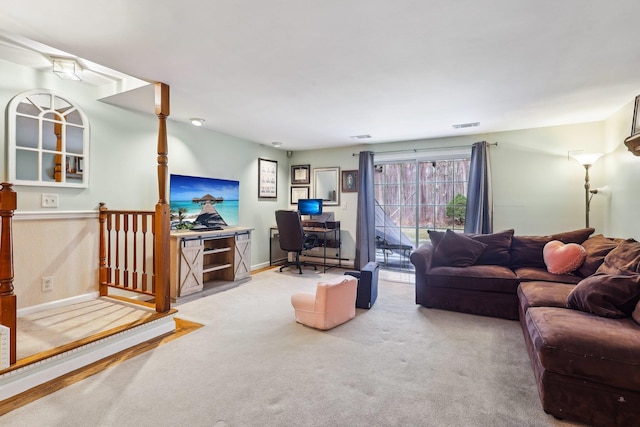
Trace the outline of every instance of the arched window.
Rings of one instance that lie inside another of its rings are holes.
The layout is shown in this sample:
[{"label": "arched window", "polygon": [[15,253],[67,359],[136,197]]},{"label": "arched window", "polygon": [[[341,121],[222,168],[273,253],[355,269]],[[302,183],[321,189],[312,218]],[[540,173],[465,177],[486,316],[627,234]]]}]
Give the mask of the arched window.
[{"label": "arched window", "polygon": [[9,181],[19,185],[82,187],[88,187],[89,155],[89,128],[87,118],[81,108],[68,99],[48,90],[39,89],[22,93],[13,98],[9,104],[8,111],[9,150],[8,155],[8,163]]}]

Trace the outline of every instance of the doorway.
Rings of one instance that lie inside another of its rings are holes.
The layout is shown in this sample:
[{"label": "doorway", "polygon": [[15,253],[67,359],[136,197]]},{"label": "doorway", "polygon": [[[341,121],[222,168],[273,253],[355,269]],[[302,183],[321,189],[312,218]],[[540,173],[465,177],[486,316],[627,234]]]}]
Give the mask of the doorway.
[{"label": "doorway", "polygon": [[375,223],[376,233],[376,260],[383,268],[404,271],[413,271],[413,266],[408,259],[412,250],[429,241],[428,230],[464,230],[467,191],[470,161],[469,157],[460,156],[455,158],[428,160],[430,159],[415,159],[375,162],[374,184],[376,209]]}]

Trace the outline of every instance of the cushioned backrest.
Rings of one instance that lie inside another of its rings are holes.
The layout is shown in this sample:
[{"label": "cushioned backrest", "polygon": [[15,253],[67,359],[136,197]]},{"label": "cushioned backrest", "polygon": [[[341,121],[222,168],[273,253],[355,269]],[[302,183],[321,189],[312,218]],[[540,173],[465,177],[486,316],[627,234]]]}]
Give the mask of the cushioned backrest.
[{"label": "cushioned backrest", "polygon": [[297,252],[303,250],[303,245],[304,235],[302,223],[300,217],[299,212],[291,210],[278,210],[275,213],[279,236],[279,243],[282,250],[286,251]]},{"label": "cushioned backrest", "polygon": [[348,312],[355,311],[355,303],[357,288],[357,278],[350,276],[341,276],[339,277],[318,283],[316,291],[316,298],[315,311],[327,313],[336,312]]}]

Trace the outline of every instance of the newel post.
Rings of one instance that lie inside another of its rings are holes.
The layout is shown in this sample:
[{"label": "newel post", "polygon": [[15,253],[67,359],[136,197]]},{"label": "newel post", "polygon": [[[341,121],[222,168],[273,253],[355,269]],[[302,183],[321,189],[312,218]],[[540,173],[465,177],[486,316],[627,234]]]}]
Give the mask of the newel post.
[{"label": "newel post", "polygon": [[108,296],[107,271],[107,233],[106,226],[108,211],[104,202],[100,202],[99,205],[99,278],[99,292],[100,296]]},{"label": "newel post", "polygon": [[170,277],[170,251],[169,247],[170,227],[170,208],[166,197],[168,170],[168,150],[166,120],[170,113],[169,86],[163,83],[155,83],[155,113],[159,121],[157,152],[158,156],[157,160],[158,164],[157,168],[159,199],[156,205],[154,226],[155,230],[155,256],[154,263],[156,278],[155,283],[156,311],[162,313],[170,311],[169,281]]},{"label": "newel post", "polygon": [[0,324],[4,325],[10,328],[10,363],[14,364],[16,359],[17,296],[14,293],[13,245],[12,228],[12,218],[17,206],[17,196],[13,188],[11,183],[3,182],[0,189],[0,211],[1,225],[0,248]]}]

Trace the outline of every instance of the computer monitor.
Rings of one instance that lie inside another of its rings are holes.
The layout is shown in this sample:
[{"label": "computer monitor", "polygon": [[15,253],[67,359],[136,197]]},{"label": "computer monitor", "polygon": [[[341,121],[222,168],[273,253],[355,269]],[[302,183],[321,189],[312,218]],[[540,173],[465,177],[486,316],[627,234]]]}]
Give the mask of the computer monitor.
[{"label": "computer monitor", "polygon": [[323,199],[298,199],[298,210],[301,215],[318,215],[322,214],[323,204]]}]

